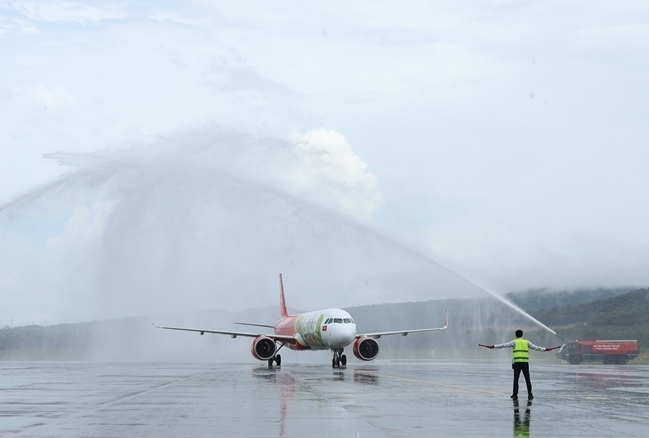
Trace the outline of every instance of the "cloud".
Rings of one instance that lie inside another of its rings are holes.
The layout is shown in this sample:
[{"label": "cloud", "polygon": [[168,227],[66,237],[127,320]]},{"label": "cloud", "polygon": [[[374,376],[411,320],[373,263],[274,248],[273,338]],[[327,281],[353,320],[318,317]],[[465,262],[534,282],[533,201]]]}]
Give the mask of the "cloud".
[{"label": "cloud", "polygon": [[120,18],[124,18],[124,13],[114,4],[110,5],[104,4],[97,6],[91,5],[86,2],[75,2],[71,1],[59,2],[37,1],[27,1],[15,4],[11,3],[9,9],[13,9],[15,14],[19,14],[27,20],[41,22],[56,23],[58,24],[69,23],[85,25],[93,25],[105,20]]},{"label": "cloud", "polygon": [[56,111],[74,105],[75,99],[64,87],[60,86],[47,87],[46,85],[40,83],[33,86],[15,88],[13,94],[13,98],[16,104],[30,106],[47,111]]},{"label": "cloud", "polygon": [[[125,278],[121,293],[146,289],[153,281],[171,303],[180,278],[193,278],[194,304],[210,298],[197,292],[218,284],[239,287],[235,281],[218,282],[208,265],[222,259],[232,273],[240,269],[227,250],[266,266],[254,274],[246,290],[264,287],[285,261],[295,268],[308,259],[310,276],[333,271],[350,281],[357,274],[359,297],[379,301],[389,296],[424,297],[425,286],[438,280],[420,254],[429,254],[498,290],[547,286],[630,283],[645,285],[649,236],[644,230],[646,179],[646,66],[641,55],[648,36],[642,25],[647,10],[642,2],[592,4],[587,11],[576,2],[407,2],[399,7],[373,2],[290,5],[199,2],[87,3],[33,1],[9,4],[0,24],[0,47],[4,55],[0,109],[0,197],[18,234],[6,238],[34,257],[34,265],[19,267],[15,258],[5,253],[6,275],[30,298],[41,288],[33,273],[59,264],[47,259],[58,252],[75,267],[79,294],[94,287],[110,265]],[[184,219],[195,234],[183,231],[177,240],[167,239],[168,229],[180,229]],[[397,279],[408,271],[414,283],[401,294]],[[372,262],[388,275],[375,290]],[[77,242],[92,255],[68,260]],[[250,247],[238,247],[249,228],[257,232]],[[137,293],[139,310],[157,300]],[[58,167],[40,157],[58,150]],[[211,231],[211,223],[235,230],[223,235]],[[50,239],[51,246],[38,252],[35,239]],[[403,239],[419,250],[420,259],[398,242]],[[111,290],[111,275],[101,279],[101,291]],[[138,260],[145,260],[142,272],[126,267]],[[400,255],[393,266],[388,248]],[[184,253],[196,268],[182,264]],[[29,234],[20,221],[33,225]]]},{"label": "cloud", "polygon": [[302,134],[293,133],[292,139],[295,143],[294,150],[297,157],[292,174],[289,174],[287,183],[292,184],[290,191],[304,198],[313,200],[317,202],[321,199],[331,199],[334,210],[351,217],[368,220],[372,218],[382,206],[382,197],[378,190],[376,177],[367,171],[367,165],[356,155],[343,135],[333,131],[320,129]]},{"label": "cloud", "polygon": [[[475,293],[476,287],[399,242],[382,235],[367,224],[380,206],[381,195],[372,176],[342,134],[327,130],[310,132],[284,139],[261,139],[216,127],[205,129],[184,130],[151,143],[113,151],[106,150],[89,154],[58,153],[49,156],[79,168],[54,183],[38,189],[0,208],[1,219],[7,231],[0,255],[3,260],[12,259],[15,246],[22,248],[21,263],[14,263],[2,269],[17,282],[2,297],[9,301],[28,290],[48,295],[42,310],[37,300],[30,303],[29,312],[40,312],[45,320],[78,320],[190,310],[202,305],[212,308],[241,309],[252,304],[273,304],[276,293],[268,293],[279,272],[285,272],[296,309],[404,300],[435,296],[443,290],[442,285],[455,284],[454,293]],[[20,314],[28,313],[25,304],[13,304]],[[361,293],[349,295],[347,291],[361,288]]]}]

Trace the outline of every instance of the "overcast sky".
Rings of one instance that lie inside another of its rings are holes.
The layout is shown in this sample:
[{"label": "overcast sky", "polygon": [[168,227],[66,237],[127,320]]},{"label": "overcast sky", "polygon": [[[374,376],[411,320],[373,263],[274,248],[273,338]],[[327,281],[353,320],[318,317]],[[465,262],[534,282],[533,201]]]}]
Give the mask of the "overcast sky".
[{"label": "overcast sky", "polygon": [[497,293],[540,287],[560,288],[638,286],[649,285],[649,146],[649,85],[649,4],[644,1],[606,2],[559,1],[255,2],[183,1],[12,1],[0,5],[0,325],[43,324],[199,308],[239,308],[276,303],[277,272],[285,271],[289,307],[339,306],[464,296],[466,290],[444,266]]}]

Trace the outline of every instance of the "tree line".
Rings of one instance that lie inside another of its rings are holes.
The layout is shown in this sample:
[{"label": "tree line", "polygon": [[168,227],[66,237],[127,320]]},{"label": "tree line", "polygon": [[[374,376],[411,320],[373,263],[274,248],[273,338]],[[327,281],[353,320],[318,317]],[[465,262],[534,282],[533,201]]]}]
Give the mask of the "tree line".
[{"label": "tree line", "polygon": [[[441,300],[360,306],[347,309],[355,319],[359,332],[369,332],[442,326],[445,308],[449,316],[449,328],[445,331],[403,336],[385,336],[380,339],[381,357],[430,357],[441,354],[463,356],[476,353],[477,343],[496,343],[511,340],[514,329],[523,328],[527,338],[540,345],[558,345],[562,340],[494,298],[490,297],[482,299]],[[560,292],[544,305],[533,305],[536,309],[529,314],[557,332],[560,337],[567,339],[637,339],[642,347],[649,345],[649,319],[646,312],[649,307],[649,289],[639,289],[626,292],[615,290],[603,294],[604,298],[588,301],[583,296],[576,300],[571,300],[570,292]],[[44,326],[35,325],[0,329],[0,360],[92,360],[94,346],[101,341],[97,334],[107,332],[116,337],[124,336],[123,342],[115,344],[131,349],[137,349],[138,332],[152,331],[149,317]],[[533,292],[508,296],[524,310],[526,303],[536,299]],[[222,311],[214,311],[212,321],[228,322]],[[271,313],[264,318],[255,316],[260,322],[273,322],[275,314]],[[240,315],[230,314],[232,321],[241,319]],[[250,319],[249,310],[244,319]],[[270,309],[258,309],[268,313]],[[126,325],[128,330],[121,330]]]}]

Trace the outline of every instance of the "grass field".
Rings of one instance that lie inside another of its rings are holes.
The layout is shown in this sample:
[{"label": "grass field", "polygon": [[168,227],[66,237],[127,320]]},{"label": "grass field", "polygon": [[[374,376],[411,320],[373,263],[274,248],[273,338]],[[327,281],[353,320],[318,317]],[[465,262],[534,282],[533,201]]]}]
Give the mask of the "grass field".
[{"label": "grass field", "polygon": [[641,351],[639,356],[635,359],[629,362],[630,364],[639,365],[649,365],[649,351]]}]

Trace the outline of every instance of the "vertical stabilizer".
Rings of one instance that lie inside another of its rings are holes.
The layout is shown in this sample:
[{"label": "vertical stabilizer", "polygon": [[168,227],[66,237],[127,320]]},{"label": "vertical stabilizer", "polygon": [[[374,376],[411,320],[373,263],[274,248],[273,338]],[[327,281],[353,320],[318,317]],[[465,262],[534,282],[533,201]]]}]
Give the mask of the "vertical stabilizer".
[{"label": "vertical stabilizer", "polygon": [[282,274],[280,272],[279,276],[280,284],[280,316],[283,317],[289,316],[288,313],[286,305],[285,298],[283,282]]}]

